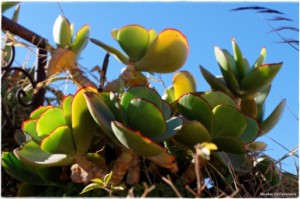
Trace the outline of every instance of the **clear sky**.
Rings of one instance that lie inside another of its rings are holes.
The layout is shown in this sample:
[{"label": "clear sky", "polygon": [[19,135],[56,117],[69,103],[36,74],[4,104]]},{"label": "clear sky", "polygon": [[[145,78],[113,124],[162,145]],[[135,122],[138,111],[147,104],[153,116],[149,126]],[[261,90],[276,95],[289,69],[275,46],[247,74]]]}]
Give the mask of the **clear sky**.
[{"label": "clear sky", "polygon": [[[298,27],[299,21],[299,2],[256,2],[252,3],[248,2],[150,2],[146,3],[136,2],[91,2],[87,3],[79,2],[68,2],[60,3],[63,13],[56,2],[39,3],[35,2],[27,2],[21,4],[19,23],[31,30],[46,38],[53,44],[52,28],[56,17],[60,14],[64,14],[69,20],[75,24],[75,32],[85,24],[89,24],[91,28],[91,37],[102,41],[119,49],[118,45],[111,36],[111,30],[130,24],[139,24],[148,29],[152,28],[159,32],[166,28],[175,28],[183,32],[186,36],[190,45],[189,57],[182,69],[192,72],[196,79],[199,91],[206,91],[210,89],[200,72],[199,65],[203,66],[215,75],[221,74],[214,55],[214,45],[227,49],[231,52],[231,38],[234,37],[242,50],[243,54],[251,64],[255,61],[262,47],[267,47],[267,63],[284,62],[283,67],[275,79],[269,96],[267,100],[266,115],[270,113],[283,98],[287,98],[287,106],[280,121],[274,129],[265,136],[258,139],[267,143],[268,147],[266,153],[278,160],[288,152],[269,138],[271,138],[278,142],[288,149],[298,146],[299,124],[298,120],[299,94],[299,52],[286,44],[278,43],[282,40],[274,33],[270,33],[271,29],[268,23],[275,27],[286,26]],[[90,69],[96,65],[101,65],[105,54],[103,50],[90,42],[78,60],[81,65]],[[281,15],[290,18],[295,22],[281,21],[266,22],[275,14],[259,14],[253,11],[232,12],[229,10],[243,6],[262,6],[281,11],[287,15]],[[109,81],[117,78],[123,66],[111,56],[107,77]],[[292,172],[296,172],[294,158],[289,158],[283,162],[283,168]],[[281,32],[283,36],[289,39],[298,39],[298,32],[285,30]],[[171,84],[172,74],[160,75],[167,87]],[[18,53],[15,64],[22,64],[27,54]],[[159,83],[153,81],[154,85],[162,95],[164,87]],[[67,93],[74,93],[74,87],[68,85]],[[11,18],[13,8],[4,14]],[[33,54],[29,57],[28,68],[34,58]]]}]

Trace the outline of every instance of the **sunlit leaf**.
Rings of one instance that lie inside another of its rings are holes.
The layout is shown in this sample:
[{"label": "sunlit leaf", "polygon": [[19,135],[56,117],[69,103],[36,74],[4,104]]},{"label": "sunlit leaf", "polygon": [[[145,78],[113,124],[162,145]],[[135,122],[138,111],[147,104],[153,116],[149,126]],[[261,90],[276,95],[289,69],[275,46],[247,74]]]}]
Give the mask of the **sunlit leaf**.
[{"label": "sunlit leaf", "polygon": [[272,81],[281,68],[281,67],[283,63],[277,63],[275,64],[268,64],[262,65],[256,68],[249,73],[247,75],[243,80],[242,78],[240,85],[242,90],[247,91],[260,91],[270,85]]},{"label": "sunlit leaf", "polygon": [[[126,53],[130,58],[132,61],[136,61],[140,59],[145,53],[148,47],[149,41],[149,37],[150,37],[148,32],[144,27],[137,25],[127,25],[129,26],[125,26],[118,31],[116,36],[117,40],[121,47]],[[114,34],[116,33],[115,31]]]},{"label": "sunlit leaf", "polygon": [[41,106],[36,109],[32,112],[31,113],[29,117],[31,119],[38,119],[41,115],[42,113],[49,109],[53,107],[54,106],[48,105],[50,106]]},{"label": "sunlit leaf", "polygon": [[37,120],[36,129],[37,133],[39,137],[44,137],[48,135],[56,129],[57,127],[66,125],[66,121],[65,119],[63,110],[58,108],[50,108],[42,114],[40,118]]},{"label": "sunlit leaf", "polygon": [[73,43],[71,45],[71,49],[74,53],[75,52],[77,59],[82,51],[86,46],[88,42],[90,33],[90,26],[88,25],[84,25],[86,26],[81,27],[79,31],[77,33]]},{"label": "sunlit leaf", "polygon": [[65,119],[67,124],[70,128],[72,127],[71,112],[71,108],[72,104],[73,96],[69,95],[70,96],[67,96],[63,99],[62,106],[64,114]]},{"label": "sunlit leaf", "polygon": [[137,70],[150,72],[163,73],[168,73],[173,72],[177,70],[182,67],[185,62],[187,58],[189,49],[186,37],[179,31],[174,29],[165,29],[158,35],[152,43],[147,50],[146,54],[140,60],[136,62],[135,66]]},{"label": "sunlit leaf", "polygon": [[192,74],[190,72],[186,71],[180,71],[173,76],[173,84],[174,88],[175,100],[176,100],[182,96],[184,94],[191,92],[195,92],[196,90],[196,81]]},{"label": "sunlit leaf", "polygon": [[141,86],[137,86],[129,89],[121,96],[121,105],[124,110],[127,110],[127,108],[133,98],[141,98],[153,103],[159,108],[157,109],[162,109],[162,101],[159,94],[153,89],[152,89],[148,87]]},{"label": "sunlit leaf", "polygon": [[37,120],[33,120],[35,119],[31,120],[27,120],[22,123],[22,129],[25,133],[29,134],[32,139],[33,140],[38,143],[39,143],[43,140],[42,139],[38,134],[36,130],[37,122]]},{"label": "sunlit leaf", "polygon": [[41,150],[40,145],[37,144],[32,141],[28,141],[30,142],[25,143],[22,147],[14,150],[14,153],[17,158],[29,164],[37,166],[65,166],[71,164],[73,161],[73,157],[63,154],[52,154]]},{"label": "sunlit leaf", "polygon": [[236,66],[238,73],[239,80],[240,79],[244,78],[244,76],[245,76],[248,69],[249,68],[245,67],[242,53],[234,38],[232,40],[232,46],[234,55],[235,63],[236,61]]},{"label": "sunlit leaf", "polygon": [[245,117],[245,116],[236,109],[230,106],[218,105],[213,109],[214,119],[214,126],[212,136],[213,138],[221,136],[227,136],[234,137],[236,138],[240,136],[246,128],[247,124]]},{"label": "sunlit leaf", "polygon": [[77,92],[74,96],[72,103],[72,123],[73,135],[76,146],[76,150],[78,154],[85,154],[88,149],[89,148],[94,135],[98,130],[98,126],[91,115],[91,114],[88,108],[86,100],[84,94],[86,92],[92,92],[97,93],[97,89],[93,87],[87,87],[79,90]]},{"label": "sunlit leaf", "polygon": [[41,145],[41,149],[48,153],[67,154],[72,154],[76,153],[76,147],[75,145],[73,136],[72,131],[68,126],[61,126],[56,129],[42,141]]},{"label": "sunlit leaf", "polygon": [[233,71],[235,69],[231,68],[230,63],[224,52],[224,51],[217,47],[215,47],[215,55],[220,68],[223,75],[225,81],[228,87],[232,90],[236,92],[239,90],[239,84],[237,79]]},{"label": "sunlit leaf", "polygon": [[224,93],[220,91],[208,91],[204,93],[200,96],[202,97],[208,102],[212,109],[216,106],[219,105],[226,105],[234,107],[236,107],[235,101],[227,95]]},{"label": "sunlit leaf", "polygon": [[60,47],[65,48],[66,46],[70,46],[70,45],[72,41],[72,37],[71,33],[70,24],[68,20],[63,16],[59,15],[56,20],[53,27],[53,37],[56,44]]}]

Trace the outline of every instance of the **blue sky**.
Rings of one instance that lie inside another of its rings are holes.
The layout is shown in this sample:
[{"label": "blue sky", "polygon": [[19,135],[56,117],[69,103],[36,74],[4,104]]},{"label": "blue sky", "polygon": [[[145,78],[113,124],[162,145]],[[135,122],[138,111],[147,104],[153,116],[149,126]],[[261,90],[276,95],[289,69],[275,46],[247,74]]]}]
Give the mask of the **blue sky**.
[{"label": "blue sky", "polygon": [[[270,33],[271,29],[268,23],[275,27],[286,26],[299,26],[299,4],[295,2],[256,2],[252,3],[248,2],[150,2],[146,3],[112,2],[91,2],[87,3],[77,2],[65,2],[60,4],[66,17],[75,24],[75,32],[83,25],[87,24],[91,25],[91,36],[108,44],[120,49],[118,45],[111,36],[111,30],[130,24],[139,24],[148,29],[152,28],[159,32],[166,28],[176,28],[186,35],[190,48],[188,60],[181,69],[191,71],[197,80],[198,91],[206,91],[210,89],[200,72],[199,65],[203,66],[215,75],[219,75],[220,71],[216,61],[213,47],[217,46],[227,49],[231,52],[231,38],[234,37],[242,50],[244,55],[251,64],[255,61],[262,47],[267,47],[267,63],[284,62],[283,67],[274,81],[271,92],[267,100],[266,115],[270,113],[283,98],[287,98],[287,106],[280,121],[272,131],[258,140],[265,141],[268,145],[266,153],[277,159],[284,155],[288,152],[270,139],[272,138],[290,150],[298,145],[299,124],[298,120],[299,94],[299,52],[293,49],[289,45],[280,43],[280,38],[274,33]],[[56,2],[39,3],[35,2],[27,2],[21,4],[19,23],[48,39],[50,43],[54,45],[52,34],[52,27],[57,16],[63,13]],[[101,65],[105,55],[104,51],[90,42],[82,54],[79,63],[83,66],[90,69],[96,65]],[[282,21],[266,22],[275,15],[267,14],[258,14],[253,11],[230,12],[231,9],[243,6],[256,6],[256,5],[278,10],[285,13],[284,17],[289,17],[295,22],[286,22]],[[107,77],[109,81],[117,78],[120,71],[124,66],[111,57]],[[292,172],[296,171],[293,158],[289,158],[283,162],[283,168]],[[288,31],[282,31],[282,35],[289,39],[298,39],[298,32]],[[173,73],[160,75],[167,87],[171,84]],[[27,53],[18,52],[15,64],[22,64]],[[152,83],[162,95],[164,88],[159,82]],[[34,61],[34,55],[29,55],[28,68]],[[74,93],[74,87],[69,84],[67,92]],[[13,10],[9,10],[4,14],[10,18]]]}]

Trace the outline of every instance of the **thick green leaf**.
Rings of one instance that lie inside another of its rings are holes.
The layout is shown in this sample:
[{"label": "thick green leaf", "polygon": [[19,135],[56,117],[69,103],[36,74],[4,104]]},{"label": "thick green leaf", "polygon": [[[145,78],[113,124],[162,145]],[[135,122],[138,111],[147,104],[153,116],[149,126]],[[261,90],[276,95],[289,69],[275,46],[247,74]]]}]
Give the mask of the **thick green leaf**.
[{"label": "thick green leaf", "polygon": [[228,62],[229,66],[233,73],[236,79],[239,81],[239,71],[238,71],[234,57],[225,49],[222,49],[223,52]]},{"label": "thick green leaf", "polygon": [[40,138],[36,130],[37,120],[35,119],[31,119],[24,121],[22,124],[22,129],[25,133],[29,134],[32,139],[33,140],[38,143],[40,143],[42,140],[42,138]]},{"label": "thick green leaf", "polygon": [[148,32],[149,34],[149,38],[148,49],[150,47],[152,43],[156,38],[158,35],[156,31],[154,29],[150,29]]},{"label": "thick green leaf", "polygon": [[63,154],[51,154],[41,150],[40,145],[37,144],[32,141],[28,141],[30,142],[25,143],[22,147],[14,150],[14,153],[16,157],[22,161],[23,161],[28,164],[39,166],[66,166],[72,163],[73,162],[73,158],[67,155]]},{"label": "thick green leaf", "polygon": [[266,48],[262,48],[262,49],[259,56],[253,65],[252,69],[253,68],[256,68],[264,64],[266,57]]},{"label": "thick green leaf", "polygon": [[67,96],[63,99],[62,106],[64,114],[65,119],[67,124],[71,129],[72,126],[71,111],[73,96],[69,95],[70,96]]},{"label": "thick green leaf", "polygon": [[218,91],[218,90],[222,91],[228,95],[232,98],[236,97],[234,95],[228,87],[221,81],[208,71],[204,68],[205,67],[200,66],[200,69],[203,76],[208,83],[211,87],[214,90]]},{"label": "thick green leaf", "polygon": [[244,66],[244,61],[242,53],[234,38],[232,40],[232,46],[234,55],[234,59],[236,63],[236,67],[238,74],[239,79],[245,78],[244,77],[246,74],[248,68]]},{"label": "thick green leaf", "polygon": [[104,188],[104,185],[100,185],[99,183],[91,183],[85,187],[84,188],[81,192],[80,194],[81,194],[85,193],[94,189],[99,189]]},{"label": "thick green leaf", "polygon": [[89,110],[94,120],[99,126],[108,138],[109,137],[115,144],[120,144],[120,143],[113,134],[112,131],[111,126],[111,122],[116,120],[112,112],[111,111],[98,94],[91,92],[88,92],[84,93],[88,107]]},{"label": "thick green leaf", "polygon": [[284,110],[286,102],[286,100],[282,100],[273,111],[265,120],[260,123],[260,128],[262,132],[260,135],[260,136],[265,134],[267,133],[276,125],[280,118]]},{"label": "thick green leaf", "polygon": [[162,99],[169,103],[171,103],[175,101],[175,96],[174,89],[173,85],[169,87],[164,91],[164,95],[163,93]]},{"label": "thick green leaf", "polygon": [[149,37],[150,37],[148,32],[145,28],[138,25],[129,25],[120,29],[117,33],[117,40],[121,47],[126,53],[130,58],[132,61],[136,61],[140,59],[145,53],[148,47],[149,41]]},{"label": "thick green leaf", "polygon": [[138,87],[133,87],[127,90],[121,97],[121,105],[123,109],[123,110],[127,110],[127,108],[133,98],[141,98],[149,101],[155,104],[158,108],[158,109],[162,109],[162,101],[159,94],[153,89],[143,86],[136,86]]},{"label": "thick green leaf", "polygon": [[183,66],[188,56],[189,50],[187,39],[181,32],[172,28],[169,28],[162,31],[154,40],[147,50],[147,51],[143,57],[135,63],[135,68],[139,71],[153,72],[160,73],[169,73],[174,72],[179,69]]},{"label": "thick green leaf", "polygon": [[268,64],[262,65],[256,68],[249,73],[247,75],[241,82],[240,85],[242,90],[246,92],[248,91],[253,92],[257,92],[262,90],[271,84],[272,81],[281,68],[281,67],[283,63],[277,63],[275,64]]},{"label": "thick green leaf", "polygon": [[86,100],[84,94],[86,92],[92,92],[97,93],[97,89],[93,87],[87,87],[79,90],[74,96],[72,103],[72,121],[73,135],[76,146],[76,150],[78,154],[85,154],[88,149],[89,148],[94,135],[99,129],[97,124],[94,120],[88,108]]},{"label": "thick green leaf", "polygon": [[[23,162],[22,162],[18,159],[17,159],[13,153],[5,152],[3,153],[2,154],[2,166],[9,175],[21,181],[32,184],[39,185],[53,186],[56,183],[47,180],[42,174],[43,174],[43,170],[47,169],[48,168],[44,168],[34,167]],[[55,175],[52,171],[52,176],[56,176]],[[56,169],[50,169],[53,171]]]},{"label": "thick green leaf", "polygon": [[235,69],[231,68],[230,63],[224,52],[220,48],[216,47],[215,48],[215,55],[220,68],[226,83],[230,89],[236,92],[239,90],[239,84],[237,79],[233,71]]},{"label": "thick green leaf", "polygon": [[258,124],[256,120],[250,117],[247,116],[245,117],[247,121],[247,126],[245,130],[241,136],[240,135],[240,140],[244,143],[246,144],[254,141],[254,140],[258,135],[260,130]]},{"label": "thick green leaf", "polygon": [[181,128],[183,123],[183,120],[179,117],[173,117],[168,120],[167,121],[167,127],[166,132],[162,135],[157,137],[153,137],[152,135],[151,139],[157,142],[161,142],[169,139],[175,135]]},{"label": "thick green leaf", "polygon": [[193,149],[196,144],[204,142],[209,142],[211,141],[211,137],[210,134],[203,124],[197,121],[188,121],[183,124],[181,129],[178,132],[174,138],[175,138],[175,140],[187,146],[192,149]]},{"label": "thick green leaf", "polygon": [[226,167],[229,167],[229,165],[231,170],[233,168],[235,173],[240,174],[245,174],[249,172],[253,169],[253,163],[247,154],[236,154],[220,152],[214,152],[213,155],[215,157]]},{"label": "thick green leaf", "polygon": [[219,105],[226,105],[234,107],[236,107],[235,101],[227,95],[224,93],[220,91],[209,91],[204,93],[200,96],[202,97],[208,102],[212,109],[216,106]]},{"label": "thick green leaf", "polygon": [[47,106],[41,106],[36,109],[30,114],[29,118],[32,119],[38,119],[41,115],[42,113],[51,108],[53,108],[53,106],[51,105]]},{"label": "thick green leaf", "polygon": [[98,40],[91,38],[90,41],[102,48],[109,53],[113,55],[117,59],[124,64],[127,65],[129,64],[129,58],[121,52],[118,50]]},{"label": "thick green leaf", "polygon": [[218,105],[213,109],[214,119],[214,126],[212,136],[214,138],[221,136],[226,136],[233,137],[237,138],[238,137],[243,133],[246,128],[247,124],[245,117],[245,116],[236,109],[232,107],[223,105]]},{"label": "thick green leaf", "polygon": [[175,100],[179,99],[181,96],[187,93],[192,92],[196,92],[196,81],[194,77],[190,72],[186,71],[180,71],[174,75],[172,81],[174,89]]},{"label": "thick green leaf", "polygon": [[190,94],[183,95],[178,101],[178,108],[180,113],[187,118],[191,120],[196,120],[201,122],[206,128],[209,132],[211,132],[213,123],[213,116],[211,108],[209,104],[202,97],[195,94],[189,93]]},{"label": "thick green leaf", "polygon": [[53,35],[54,41],[57,45],[59,47],[65,48],[70,46],[71,42],[72,42],[72,38],[70,26],[68,19],[61,15],[59,15],[56,20],[53,27]]},{"label": "thick green leaf", "polygon": [[41,149],[45,151],[46,152],[54,154],[56,153],[59,154],[66,154],[71,155],[75,153],[76,153],[76,147],[75,145],[73,136],[72,131],[68,126],[61,126],[56,129],[42,141],[41,145]]},{"label": "thick green leaf", "polygon": [[139,132],[129,128],[123,124],[115,121],[113,122],[112,123],[112,128],[114,133],[120,142],[127,148],[133,151],[139,155],[147,157],[154,156],[158,155],[164,151],[164,149],[160,146],[148,138],[142,136]]},{"label": "thick green leaf", "polygon": [[77,59],[84,48],[85,48],[88,42],[90,33],[90,26],[88,25],[84,25],[86,26],[81,27],[79,31],[77,33],[74,41],[71,45],[71,49],[74,53],[75,52]]},{"label": "thick green leaf", "polygon": [[[124,120],[123,112],[119,101],[119,99],[113,92],[103,92],[99,93],[99,96],[102,100],[108,107],[114,115],[117,121],[121,122],[125,121]],[[110,127],[110,124],[109,125]]]},{"label": "thick green leaf", "polygon": [[58,108],[51,108],[47,110],[46,110],[37,121],[36,128],[36,129],[38,136],[42,138],[48,135],[56,129],[57,127],[66,125],[66,121],[65,119],[63,110]]},{"label": "thick green leaf", "polygon": [[264,89],[264,90],[259,93],[257,97],[254,98],[257,106],[257,115],[256,117],[259,122],[262,122],[264,114],[264,107],[265,101],[271,89],[271,85],[270,85]]},{"label": "thick green leaf", "polygon": [[212,141],[213,143],[217,145],[218,149],[218,151],[222,151],[235,154],[245,154],[246,152],[244,145],[237,139],[235,138],[222,136],[222,137],[213,138]]},{"label": "thick green leaf", "polygon": [[156,137],[160,136],[164,134],[167,128],[165,119],[162,112],[158,109],[156,105],[146,100],[139,98],[133,98],[127,108],[127,115],[129,127],[133,129],[141,132],[143,136],[150,137]]}]

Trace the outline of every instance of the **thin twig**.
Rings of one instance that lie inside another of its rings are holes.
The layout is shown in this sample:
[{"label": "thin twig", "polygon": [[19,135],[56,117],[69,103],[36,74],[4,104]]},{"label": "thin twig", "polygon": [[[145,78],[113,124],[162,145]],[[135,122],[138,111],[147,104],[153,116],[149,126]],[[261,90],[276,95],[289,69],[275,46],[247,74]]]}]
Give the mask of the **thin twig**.
[{"label": "thin twig", "polygon": [[176,197],[183,198],[179,191],[178,190],[173,183],[169,175],[167,175],[167,178],[163,177],[162,176],[162,180],[168,184],[173,190],[176,194],[178,196]]},{"label": "thin twig", "polygon": [[142,198],[146,197],[149,193],[153,191],[156,187],[157,186],[153,185],[149,188],[145,182],[144,181],[143,185],[145,189],[141,197]]}]

